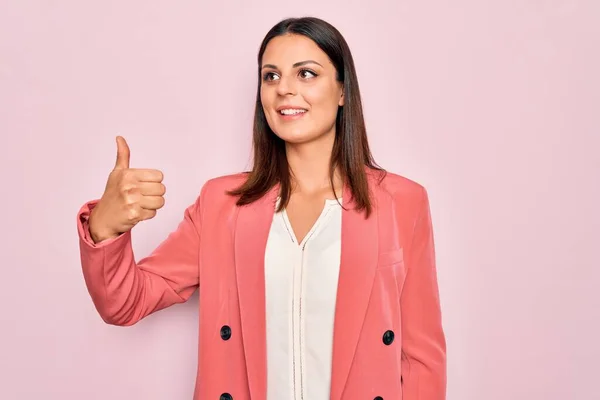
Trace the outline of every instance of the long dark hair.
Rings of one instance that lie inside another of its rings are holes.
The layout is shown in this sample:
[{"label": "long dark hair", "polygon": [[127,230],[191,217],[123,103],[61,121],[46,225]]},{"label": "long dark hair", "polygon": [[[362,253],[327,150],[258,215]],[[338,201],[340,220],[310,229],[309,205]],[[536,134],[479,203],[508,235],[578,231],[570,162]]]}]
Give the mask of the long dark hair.
[{"label": "long dark hair", "polygon": [[291,195],[291,178],[285,150],[285,142],[272,131],[267,122],[261,102],[261,69],[263,54],[270,40],[278,36],[289,34],[303,35],[316,43],[327,55],[332,62],[337,72],[337,80],[343,84],[344,105],[338,108],[336,120],[336,133],[331,157],[330,172],[330,183],[333,191],[333,180],[334,172],[337,166],[344,182],[349,188],[357,209],[366,211],[368,217],[372,209],[365,166],[386,173],[375,162],[369,149],[358,82],[354,63],[349,46],[339,31],[329,23],[316,17],[287,18],[276,24],[266,35],[260,47],[258,55],[258,84],[255,108],[253,132],[253,155],[254,165],[245,182],[228,194],[238,196],[237,205],[250,204],[265,195],[275,184],[279,183],[281,200],[277,211],[281,211],[288,203]]}]

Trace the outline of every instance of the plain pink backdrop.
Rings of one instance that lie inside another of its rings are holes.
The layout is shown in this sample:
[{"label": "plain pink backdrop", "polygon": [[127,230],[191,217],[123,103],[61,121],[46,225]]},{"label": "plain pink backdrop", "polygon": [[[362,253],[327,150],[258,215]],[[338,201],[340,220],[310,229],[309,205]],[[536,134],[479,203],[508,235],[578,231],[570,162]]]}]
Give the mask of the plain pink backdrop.
[{"label": "plain pink backdrop", "polygon": [[0,6],[0,104],[2,215],[0,309],[0,399],[140,399],[191,399],[196,365],[197,293],[187,303],[164,310],[127,329],[104,325],[91,303],[80,270],[75,214],[83,202],[100,196],[116,156],[115,134],[126,137],[132,150],[131,166],[162,169],[167,187],[166,205],[155,218],[134,228],[134,248],[138,259],[151,251],[176,225],[206,179],[244,169],[249,165],[251,123],[256,85],[255,57],[260,41],[269,28],[283,17],[313,15],[331,21],[346,36],[355,57],[373,152],[383,167],[421,182],[429,190],[436,238],[440,289],[448,347],[448,400],[600,400],[600,264],[597,251],[600,246],[600,2],[594,0],[426,1],[328,1],[278,2],[102,1],[1,1]]}]

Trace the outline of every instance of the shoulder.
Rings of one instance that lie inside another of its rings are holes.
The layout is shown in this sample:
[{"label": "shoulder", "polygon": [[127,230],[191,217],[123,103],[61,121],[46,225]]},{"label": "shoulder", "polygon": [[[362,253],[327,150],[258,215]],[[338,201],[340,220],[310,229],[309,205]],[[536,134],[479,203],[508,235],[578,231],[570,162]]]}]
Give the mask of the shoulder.
[{"label": "shoulder", "polygon": [[388,171],[382,172],[369,169],[368,173],[373,193],[379,203],[384,203],[391,202],[394,208],[401,209],[418,213],[424,206],[428,208],[428,194],[424,185],[412,179],[402,175]]},{"label": "shoulder", "polygon": [[196,197],[195,201],[190,207],[197,216],[217,213],[223,210],[228,210],[233,208],[237,200],[237,198],[228,194],[229,191],[238,187],[244,182],[248,175],[248,173],[239,173],[219,176],[211,178],[205,181]]},{"label": "shoulder", "polygon": [[238,173],[214,177],[206,181],[202,188],[202,192],[206,192],[206,196],[212,197],[213,196],[226,195],[226,192],[236,188],[242,184],[247,179],[248,173],[242,172],[243,173]]},{"label": "shoulder", "polygon": [[425,187],[421,183],[402,175],[387,171],[383,172],[371,170],[368,173],[372,186],[379,195],[389,196],[394,199],[405,198],[414,198],[421,199],[427,192]]},{"label": "shoulder", "polygon": [[209,203],[213,204],[222,202],[234,198],[227,193],[228,192],[242,185],[247,178],[248,173],[244,172],[239,173],[224,175],[211,178],[206,181],[202,186],[197,201],[203,203]]}]

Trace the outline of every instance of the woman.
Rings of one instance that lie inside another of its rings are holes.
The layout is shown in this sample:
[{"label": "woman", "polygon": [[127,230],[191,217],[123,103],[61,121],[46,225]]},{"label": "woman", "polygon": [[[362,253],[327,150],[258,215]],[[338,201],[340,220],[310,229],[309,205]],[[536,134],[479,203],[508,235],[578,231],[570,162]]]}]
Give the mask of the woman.
[{"label": "woman", "polygon": [[136,263],[131,244],[131,228],[141,220],[152,218],[164,203],[161,171],[129,169],[129,149],[123,138],[117,137],[118,157],[101,199],[85,203],[78,215],[82,267],[90,296],[105,323],[131,326],[149,314],[186,300],[199,288],[200,335],[195,399],[333,399],[440,400],[445,398],[446,376],[445,338],[442,327],[428,198],[424,187],[404,177],[385,172],[374,164],[368,145],[357,78],[350,50],[341,34],[329,24],[317,18],[284,19],[268,32],[258,54],[259,75],[254,124],[254,166],[251,172],[212,179],[204,184],[196,201],[185,210],[182,222],[150,255]]}]

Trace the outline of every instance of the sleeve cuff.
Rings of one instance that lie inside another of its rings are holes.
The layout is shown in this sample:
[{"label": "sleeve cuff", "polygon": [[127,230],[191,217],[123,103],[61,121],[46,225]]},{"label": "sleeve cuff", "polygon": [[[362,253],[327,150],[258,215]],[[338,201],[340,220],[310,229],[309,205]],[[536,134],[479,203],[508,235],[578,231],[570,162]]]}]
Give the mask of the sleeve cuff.
[{"label": "sleeve cuff", "polygon": [[89,229],[89,217],[92,210],[98,204],[99,199],[94,199],[83,204],[77,214],[77,226],[78,234],[82,242],[89,248],[101,248],[109,246],[114,243],[122,240],[125,235],[121,233],[119,236],[96,243],[92,239]]}]

